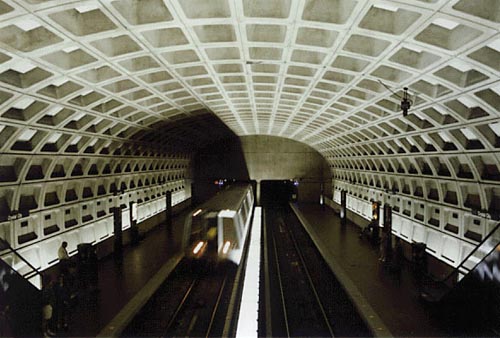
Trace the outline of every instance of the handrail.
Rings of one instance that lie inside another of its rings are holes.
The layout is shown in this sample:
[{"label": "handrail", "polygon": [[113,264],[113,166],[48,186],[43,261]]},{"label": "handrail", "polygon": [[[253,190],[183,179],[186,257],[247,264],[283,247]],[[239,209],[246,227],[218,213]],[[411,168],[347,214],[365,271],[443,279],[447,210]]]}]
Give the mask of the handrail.
[{"label": "handrail", "polygon": [[[39,275],[41,283],[43,283],[43,276],[39,270],[39,269],[35,268],[32,264],[21,255],[17,252],[17,250],[12,247],[7,241],[0,237],[0,247],[4,247],[8,249],[13,253],[31,268],[32,271],[29,272],[23,275],[19,274],[20,275],[24,278],[30,274],[30,273],[34,272],[34,275]],[[14,268],[13,270],[17,272]],[[30,276],[30,278],[32,277],[34,276]]]},{"label": "handrail", "polygon": [[[495,233],[500,227],[500,223],[499,222],[491,232],[472,250],[471,251],[462,261],[458,266],[443,279],[440,282],[444,283],[449,279],[455,274],[458,272],[459,274],[459,269],[464,266],[465,262],[467,262],[470,257]],[[480,262],[476,263],[472,269],[468,270],[471,271],[479,264],[484,260],[484,257],[487,257],[490,252],[491,254],[491,250],[488,254],[483,257]]]}]

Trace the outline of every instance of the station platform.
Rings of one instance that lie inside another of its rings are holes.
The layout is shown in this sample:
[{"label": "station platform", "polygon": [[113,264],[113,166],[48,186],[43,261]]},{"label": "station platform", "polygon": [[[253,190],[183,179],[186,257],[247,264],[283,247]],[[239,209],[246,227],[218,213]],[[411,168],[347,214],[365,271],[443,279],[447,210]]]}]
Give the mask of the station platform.
[{"label": "station platform", "polygon": [[298,203],[290,205],[313,240],[325,260],[348,293],[361,314],[376,336],[424,336],[428,337],[447,336],[451,334],[444,324],[434,319],[424,303],[419,300],[420,291],[419,282],[411,271],[409,264],[404,264],[399,275],[388,271],[379,260],[379,251],[378,246],[374,246],[367,240],[359,237],[359,228],[356,224],[349,222],[343,228],[340,223],[340,217],[328,206],[323,207],[317,204],[305,204]]},{"label": "station platform", "polygon": [[118,336],[132,317],[139,311],[142,306],[164,280],[182,258],[181,241],[185,212],[173,217],[173,224],[171,233],[167,230],[165,225],[160,225],[149,231],[143,239],[136,245],[128,245],[123,248],[123,255],[121,260],[116,260],[112,254],[100,260],[98,264],[98,281],[97,290],[78,290],[75,300],[69,311],[68,330],[58,334],[64,336]]},{"label": "station platform", "polygon": [[[378,248],[373,246],[365,239],[360,239],[358,235],[358,226],[349,222],[346,227],[341,227],[339,217],[331,208],[313,204],[292,204],[292,208],[310,235],[328,264],[347,291],[363,317],[377,336],[450,336],[449,331],[431,317],[423,304],[419,300],[419,287],[409,268],[403,268],[399,277],[387,272],[378,260],[379,255]],[[118,336],[129,322],[166,278],[183,256],[181,241],[186,211],[173,218],[173,230],[170,234],[163,225],[150,230],[137,246],[124,246],[122,261],[116,261],[112,255],[99,261],[98,272],[98,292],[82,290],[69,314],[69,330],[64,332],[63,336]]]}]

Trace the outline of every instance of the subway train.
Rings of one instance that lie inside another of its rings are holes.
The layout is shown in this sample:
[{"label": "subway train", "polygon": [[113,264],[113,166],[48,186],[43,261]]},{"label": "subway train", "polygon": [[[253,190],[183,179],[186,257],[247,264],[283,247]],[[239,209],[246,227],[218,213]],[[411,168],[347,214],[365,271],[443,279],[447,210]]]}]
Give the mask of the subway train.
[{"label": "subway train", "polygon": [[249,184],[236,183],[225,188],[195,210],[190,215],[191,224],[187,256],[194,260],[200,260],[213,263],[224,261],[231,261],[238,265],[240,263],[254,206],[254,196],[252,186]]}]

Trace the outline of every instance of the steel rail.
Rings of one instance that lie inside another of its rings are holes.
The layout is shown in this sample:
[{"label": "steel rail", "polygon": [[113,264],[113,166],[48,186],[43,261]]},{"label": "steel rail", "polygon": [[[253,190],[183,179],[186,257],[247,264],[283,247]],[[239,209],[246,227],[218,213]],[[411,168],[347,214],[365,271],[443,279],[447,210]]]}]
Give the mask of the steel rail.
[{"label": "steel rail", "polygon": [[272,230],[271,229],[271,234],[273,245],[275,257],[275,261],[277,270],[277,274],[279,285],[283,311],[285,322],[286,333],[286,337],[290,337],[290,334],[288,322],[288,317],[286,307],[286,301],[284,295],[282,282],[281,277],[281,271],[280,271],[278,255],[276,243],[275,236]]},{"label": "steel rail", "polygon": [[198,282],[198,278],[195,278],[186,292],[183,298],[177,307],[169,322],[165,331],[165,333],[167,333],[176,319],[179,313],[180,312],[194,287],[194,285]]},{"label": "steel rail", "polygon": [[267,246],[268,241],[266,213],[265,209],[262,210],[263,230],[264,265],[265,275],[265,311],[266,315],[265,330],[265,337],[272,337],[272,315],[271,306],[270,283],[269,258],[268,245]]},{"label": "steel rail", "polygon": [[210,320],[209,327],[208,325],[207,331],[205,337],[207,337],[208,338],[213,325],[213,323],[215,319],[216,313],[218,309],[222,296],[225,286],[228,277],[227,274],[224,278],[221,288],[220,288],[216,302],[214,306]]},{"label": "steel rail", "polygon": [[295,249],[298,255],[307,278],[312,291],[313,291],[315,298],[320,309],[331,336],[331,337],[335,337],[334,333],[327,316],[314,284],[312,280],[311,276],[304,259],[301,251],[298,245],[292,230],[288,226],[286,227],[291,238]]}]

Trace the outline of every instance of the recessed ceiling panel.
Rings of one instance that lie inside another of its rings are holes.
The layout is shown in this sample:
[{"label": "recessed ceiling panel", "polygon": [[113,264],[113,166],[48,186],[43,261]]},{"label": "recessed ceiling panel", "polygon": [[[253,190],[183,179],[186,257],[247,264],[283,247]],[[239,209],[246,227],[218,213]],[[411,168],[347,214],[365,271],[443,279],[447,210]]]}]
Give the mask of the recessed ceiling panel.
[{"label": "recessed ceiling panel", "polygon": [[[106,154],[110,143],[141,142],[143,147],[167,147],[157,127],[168,125],[174,136],[173,121],[186,121],[202,110],[217,117],[238,135],[269,134],[292,138],[309,144],[324,154],[339,168],[340,158],[356,168],[370,168],[357,161],[356,156],[418,156],[421,160],[413,169],[393,158],[394,175],[400,170],[418,174],[429,152],[436,158],[449,153],[450,177],[471,176],[482,180],[477,171],[482,167],[471,162],[471,174],[459,172],[467,152],[483,152],[473,157],[490,166],[500,146],[498,126],[500,100],[499,73],[500,45],[498,35],[498,0],[424,0],[406,1],[378,0],[171,0],[66,1],[60,2],[36,0],[0,1],[0,124],[0,152],[82,152],[100,149]],[[405,117],[400,109],[404,86],[408,88],[410,108]],[[188,139],[200,131],[189,131],[187,125],[174,135]]]}]

